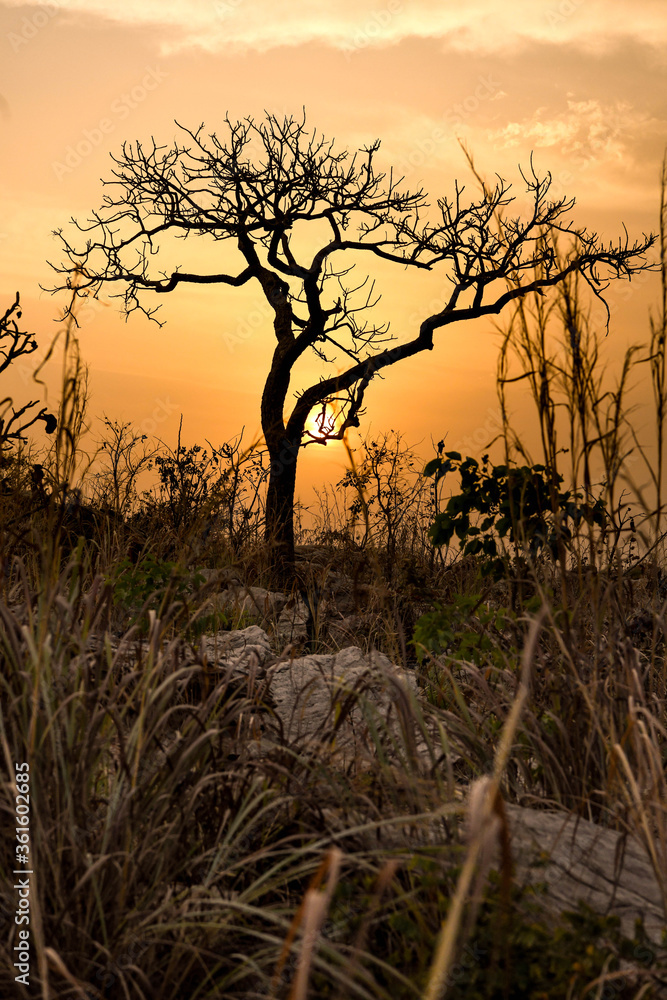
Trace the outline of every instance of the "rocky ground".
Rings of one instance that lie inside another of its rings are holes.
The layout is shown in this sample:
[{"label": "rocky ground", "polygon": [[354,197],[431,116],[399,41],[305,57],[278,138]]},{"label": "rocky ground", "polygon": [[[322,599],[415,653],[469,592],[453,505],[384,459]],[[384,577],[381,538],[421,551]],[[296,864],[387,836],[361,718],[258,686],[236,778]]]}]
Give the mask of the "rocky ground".
[{"label": "rocky ground", "polygon": [[[240,753],[257,757],[274,755],[284,749],[311,757],[321,754],[347,774],[361,772],[372,756],[381,754],[418,780],[427,781],[434,767],[441,767],[437,727],[414,671],[395,664],[383,653],[349,644],[332,653],[307,653],[313,635],[312,614],[303,595],[291,599],[280,593],[231,583],[210,599],[209,608],[255,619],[255,624],[202,636],[190,652],[211,682],[223,675],[256,689],[258,709],[254,727],[255,737]],[[558,810],[511,805],[507,806],[516,880],[546,882],[549,888],[543,904],[554,916],[582,901],[601,913],[618,914],[624,934],[632,936],[636,919],[643,919],[648,938],[659,944],[664,927],[664,903],[653,863],[642,842]],[[340,620],[339,639],[357,632],[358,621],[329,612],[328,632],[331,636],[331,622]],[[465,780],[458,780],[453,789],[455,802],[464,802],[469,787]],[[163,766],[170,748],[162,748],[147,766]],[[423,827],[421,836],[438,837],[435,816],[432,830]],[[399,839],[407,834],[398,829],[393,834]],[[122,658],[123,650],[117,646],[116,655]]]}]

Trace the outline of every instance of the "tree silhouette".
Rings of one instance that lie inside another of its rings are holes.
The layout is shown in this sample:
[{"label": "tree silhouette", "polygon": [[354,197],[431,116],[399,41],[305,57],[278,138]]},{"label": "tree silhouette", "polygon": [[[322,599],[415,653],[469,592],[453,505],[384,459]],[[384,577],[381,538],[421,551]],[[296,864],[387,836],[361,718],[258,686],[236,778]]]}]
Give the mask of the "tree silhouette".
[{"label": "tree silhouette", "polygon": [[[36,412],[37,401],[29,401],[17,410],[13,406],[13,399],[8,396],[0,400],[0,466],[9,461],[8,454],[18,443],[26,440],[26,431],[39,421],[44,421],[46,433],[53,433],[57,426],[56,417],[47,411],[45,406]],[[0,374],[19,358],[27,356],[35,352],[38,346],[33,334],[20,330],[18,322],[22,316],[18,291],[14,301],[0,318]]]},{"label": "tree silhouette", "polygon": [[[73,223],[86,237],[85,248],[75,248],[59,229],[67,260],[54,269],[67,280],[52,291],[76,286],[76,295],[98,295],[103,286],[120,285],[126,315],[138,309],[154,320],[159,306],[148,304],[145,298],[175,291],[181,283],[241,286],[256,280],[272,311],[275,342],[261,402],[262,428],[271,464],[266,503],[266,538],[274,547],[277,576],[290,576],[294,557],[293,511],[298,450],[306,444],[341,437],[349,427],[359,425],[366,388],[375,376],[396,362],[433,348],[435,331],[453,323],[496,314],[514,300],[556,284],[576,270],[600,297],[610,276],[629,276],[647,266],[644,255],[654,238],[608,244],[565,219],[575,200],[548,197],[552,176],[538,177],[532,167],[523,177],[532,200],[532,211],[525,221],[504,214],[512,199],[509,186],[500,176],[475,199],[463,203],[464,188],[456,184],[454,198],[438,200],[435,222],[422,189],[413,192],[401,189],[402,180],[375,168],[379,140],[352,154],[306,128],[305,118],[268,116],[262,122],[225,120],[227,138],[181,127],[188,145],[124,144],[106,186],[116,189],[85,224]],[[394,344],[387,325],[376,325],[367,315],[377,303],[372,281],[350,282],[349,272],[364,254],[413,269],[447,266],[452,292],[441,310],[425,317],[411,339]],[[177,266],[170,270],[156,270],[174,248],[160,243],[166,236],[188,237],[195,234],[233,245],[240,266],[216,273],[188,273]],[[308,352],[342,369],[303,389],[287,413],[290,382],[296,363]],[[573,244],[565,260],[556,254],[555,241],[564,232]],[[308,222],[319,249],[309,252],[301,236]],[[318,408],[319,433],[307,432],[307,418]]]}]

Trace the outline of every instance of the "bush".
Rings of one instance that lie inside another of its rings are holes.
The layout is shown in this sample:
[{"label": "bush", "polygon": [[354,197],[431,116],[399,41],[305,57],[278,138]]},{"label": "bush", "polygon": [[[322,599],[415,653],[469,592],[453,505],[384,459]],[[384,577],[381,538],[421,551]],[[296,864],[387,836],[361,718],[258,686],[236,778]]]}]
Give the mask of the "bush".
[{"label": "bush", "polygon": [[539,464],[531,466],[491,465],[488,454],[483,456],[481,465],[472,457],[463,457],[456,451],[443,453],[444,445],[440,442],[437,456],[425,466],[424,475],[438,481],[453,471],[460,475],[461,493],[453,494],[444,509],[437,514],[428,535],[434,546],[449,546],[455,534],[459,541],[462,554],[479,557],[482,574],[498,579],[508,571],[513,556],[527,558],[532,562],[543,551],[555,559],[561,545],[567,548],[573,543],[575,529],[583,523],[604,528],[608,519],[602,499],[584,500],[581,493],[560,489],[564,478]]},{"label": "bush", "polygon": [[422,662],[425,652],[434,655],[445,653],[454,660],[472,661],[479,666],[494,664],[503,667],[508,656],[518,652],[505,642],[503,646],[504,652],[500,651],[500,642],[507,625],[515,621],[516,615],[507,608],[496,609],[484,604],[483,594],[458,594],[447,604],[437,603],[435,609],[421,616],[416,626],[413,642],[417,649],[418,660]]}]

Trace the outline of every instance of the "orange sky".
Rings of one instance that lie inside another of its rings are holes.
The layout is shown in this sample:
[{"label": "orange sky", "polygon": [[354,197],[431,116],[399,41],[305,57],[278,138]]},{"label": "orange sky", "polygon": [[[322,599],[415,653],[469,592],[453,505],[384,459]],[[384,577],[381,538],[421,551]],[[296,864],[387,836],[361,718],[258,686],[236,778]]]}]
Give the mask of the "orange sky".
[{"label": "orange sky", "polygon": [[[6,305],[20,289],[26,323],[47,344],[59,302],[38,289],[53,282],[46,260],[61,259],[52,231],[99,207],[111,160],[125,139],[171,143],[179,132],[173,121],[222,133],[224,115],[299,114],[305,104],[309,124],[351,148],[381,137],[381,162],[398,167],[411,188],[422,184],[433,198],[452,193],[455,176],[474,186],[456,138],[464,138],[483,174],[500,173],[523,191],[517,164],[527,164],[532,149],[538,170],[552,170],[556,189],[577,197],[576,220],[612,239],[626,223],[631,237],[657,228],[660,165],[667,138],[667,7],[662,0],[477,0],[464,4],[434,0],[206,0],[53,0],[35,5],[1,0],[0,37],[5,71],[0,96],[0,293]],[[162,330],[136,314],[126,325],[114,301],[85,315],[80,345],[91,372],[91,412],[130,421],[174,443],[181,411],[184,415],[184,441],[221,443],[245,426],[249,437],[259,431],[259,402],[273,336],[258,289],[182,287],[163,299]],[[441,331],[435,352],[402,362],[368,389],[366,424],[376,432],[397,427],[427,455],[430,438],[446,437],[451,447],[493,437],[496,406],[494,382],[498,337],[491,322]],[[383,299],[377,309],[397,336],[413,337],[417,323],[432,311],[447,284],[444,272],[413,276],[398,268],[376,272]],[[626,294],[613,296],[612,348],[647,334],[647,307],[658,298],[653,277]],[[307,449],[300,475],[303,487],[336,474],[344,459],[337,446]],[[23,376],[10,383],[19,402],[27,390]]]}]

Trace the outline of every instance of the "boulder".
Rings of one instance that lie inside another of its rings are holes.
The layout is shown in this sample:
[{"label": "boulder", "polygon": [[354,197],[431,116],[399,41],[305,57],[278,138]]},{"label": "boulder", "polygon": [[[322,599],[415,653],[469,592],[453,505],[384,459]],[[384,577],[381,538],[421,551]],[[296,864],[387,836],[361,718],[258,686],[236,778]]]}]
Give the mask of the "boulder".
[{"label": "boulder", "polygon": [[417,688],[415,678],[393,665],[385,655],[376,651],[365,654],[357,647],[349,647],[336,654],[310,655],[269,666],[267,681],[275,713],[274,728],[281,741],[300,748],[326,747],[342,762],[376,753],[378,740],[385,744],[395,741],[402,747],[401,707],[415,695]]},{"label": "boulder", "polygon": [[287,601],[280,613],[276,625],[275,634],[281,643],[302,643],[308,641],[308,625],[311,619],[311,611],[301,596],[296,596]]},{"label": "boulder", "polygon": [[363,614],[351,614],[344,617],[333,618],[327,622],[327,634],[331,641],[340,646],[352,644],[362,636],[366,636],[378,631],[381,624],[379,616],[369,613]]},{"label": "boulder", "polygon": [[202,637],[199,650],[206,655],[207,662],[220,670],[230,670],[235,673],[248,673],[252,670],[265,665],[273,656],[268,636],[265,631],[255,624],[242,630],[216,632],[213,636]]},{"label": "boulder", "polygon": [[283,593],[269,591],[264,588],[238,585],[232,585],[213,598],[212,603],[216,610],[225,610],[241,614],[246,613],[251,616],[263,619],[276,617],[280,615],[288,600]]},{"label": "boulder", "polygon": [[[410,773],[399,764],[401,773],[428,777],[433,763],[416,727],[411,702],[421,697],[414,674],[395,666],[384,654],[352,646],[333,654],[287,658],[274,655],[268,634],[256,624],[248,628],[201,638],[200,652],[213,669],[230,671],[237,676],[257,676],[263,687],[262,737],[252,748],[262,756],[285,746],[298,753],[325,754],[328,762],[345,769],[353,760],[361,766],[376,758],[380,743],[389,762],[405,759],[407,746],[418,768]],[[623,934],[633,938],[635,921],[642,918],[648,938],[659,945],[665,926],[665,911],[661,888],[647,852],[640,840],[567,813],[506,804],[517,883],[546,882],[549,891],[540,899],[546,914],[557,919],[564,910],[574,909],[581,900],[597,912],[619,915]],[[434,844],[442,842],[442,819],[434,818],[405,830],[394,825],[383,834],[386,843],[402,848],[418,837]]]},{"label": "boulder", "polygon": [[[401,710],[418,691],[415,677],[392,664],[385,655],[376,651],[365,654],[357,647],[347,647],[336,654],[316,655],[288,658],[273,656],[268,634],[256,625],[243,630],[219,633],[201,640],[201,648],[210,667],[219,670],[230,670],[236,675],[259,670],[266,683],[266,703],[271,706],[271,715],[265,719],[265,736],[272,745],[286,745],[299,750],[323,750],[341,760],[361,759],[376,753],[378,740],[385,744],[394,742],[393,758],[406,746],[400,718],[409,719],[410,713]],[[419,737],[407,736],[414,747]]]},{"label": "boulder", "polygon": [[648,937],[658,945],[666,925],[664,905],[657,877],[643,845],[634,838],[566,813],[506,805],[517,879],[546,882],[549,890],[544,899],[544,907],[555,916],[583,901],[597,912],[619,915],[623,935],[633,938],[635,921],[641,917]]}]

